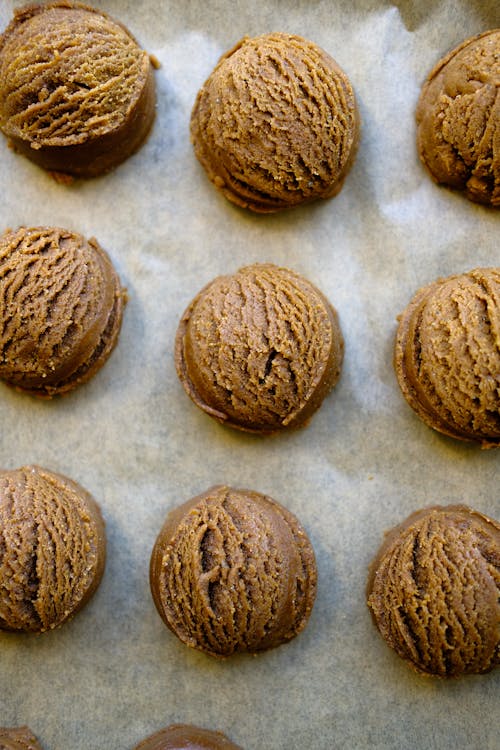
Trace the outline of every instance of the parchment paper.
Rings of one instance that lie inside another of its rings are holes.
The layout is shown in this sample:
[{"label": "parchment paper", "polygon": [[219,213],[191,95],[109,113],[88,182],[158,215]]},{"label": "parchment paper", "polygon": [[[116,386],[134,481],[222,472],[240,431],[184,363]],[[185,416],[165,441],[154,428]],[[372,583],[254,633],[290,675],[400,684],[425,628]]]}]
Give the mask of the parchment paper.
[{"label": "parchment paper", "polygon": [[[396,318],[418,287],[440,276],[499,263],[499,214],[433,184],[415,155],[414,109],[421,84],[436,60],[465,38],[500,23],[498,0],[389,1],[298,1],[135,2],[124,0],[94,0],[94,4],[124,22],[147,50],[159,59],[157,120],[151,136],[140,152],[107,177],[62,186],[0,142],[1,229],[22,225],[60,225],[97,238],[111,256],[130,294],[119,345],[95,380],[68,397],[44,403],[0,385],[0,466],[9,469],[33,462],[73,477],[99,501],[107,522],[108,562],[102,585],[87,607],[59,630],[42,636],[0,634],[0,726],[29,724],[47,750],[130,750],[142,738],[172,722],[189,722],[223,731],[246,750],[358,748],[477,748],[497,750],[500,736],[500,672],[448,682],[416,676],[382,643],[365,605],[366,570],[387,529],[427,503],[463,502],[500,519],[499,451],[483,451],[440,436],[421,423],[402,399],[391,365]],[[220,55],[241,37],[276,30],[302,34],[324,47],[348,73],[356,91],[363,121],[359,155],[339,197],[275,216],[257,216],[235,208],[216,192],[195,160],[189,141],[188,123],[194,97]],[[267,493],[293,510],[309,533],[317,555],[320,586],[308,628],[290,644],[263,654],[217,661],[184,647],[162,624],[149,594],[148,569],[151,548],[168,509],[220,482]],[[291,267],[318,285],[338,309],[347,346],[341,381],[305,430],[264,440],[225,429],[197,410],[182,391],[173,366],[173,342],[178,319],[195,293],[211,278],[249,263],[270,261]],[[0,3],[0,26],[5,28],[18,1]]]}]

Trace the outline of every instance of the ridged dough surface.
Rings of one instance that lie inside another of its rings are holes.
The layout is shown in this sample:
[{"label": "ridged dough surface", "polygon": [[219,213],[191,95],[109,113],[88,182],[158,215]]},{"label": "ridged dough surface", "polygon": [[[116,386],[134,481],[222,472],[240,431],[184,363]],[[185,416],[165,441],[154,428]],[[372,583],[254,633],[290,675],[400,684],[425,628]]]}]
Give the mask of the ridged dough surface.
[{"label": "ridged dough surface", "polygon": [[454,677],[466,674],[487,672],[500,664],[500,525],[495,521],[465,506],[437,506],[417,512],[390,532],[372,565],[368,589],[368,603],[378,629],[389,646],[419,672],[444,677]]},{"label": "ridged dough surface", "polygon": [[431,72],[422,89],[417,109],[417,143],[420,157],[436,181],[463,191],[470,200],[500,208],[500,29],[485,32],[465,41],[441,60]]},{"label": "ridged dough surface", "polygon": [[135,152],[144,141],[154,121],[156,97],[152,61],[126,28],[105,13],[82,3],[65,0],[54,0],[48,3],[26,6],[16,11],[13,19],[0,38],[0,127],[14,149],[52,173],[61,181],[68,182],[68,176],[94,177],[109,171]]},{"label": "ridged dough surface", "polygon": [[78,143],[121,126],[132,103],[138,98],[149,63],[148,57],[125,28],[97,10],[75,4],[55,3],[42,12],[18,16],[14,26],[7,30],[0,46],[0,123],[6,135],[17,135],[43,145],[65,145]]},{"label": "ridged dough surface", "polygon": [[168,727],[152,735],[144,740],[136,746],[135,750],[243,750],[233,743],[224,735],[220,732],[201,728],[192,725],[176,724]]},{"label": "ridged dough surface", "polygon": [[500,268],[479,268],[466,273],[440,279],[419,290],[400,317],[395,347],[395,369],[402,392],[409,404],[428,425],[441,432],[455,438],[479,443],[484,447],[498,446],[500,439]]},{"label": "ridged dough surface", "polygon": [[26,725],[21,727],[7,728],[0,728],[0,750],[42,750],[41,746],[31,731]]},{"label": "ridged dough surface", "polygon": [[195,153],[214,184],[234,203],[258,212],[271,212],[317,199],[331,197],[339,191],[354,158],[359,137],[359,118],[353,89],[347,76],[324,50],[302,37],[281,33],[272,33],[252,38],[246,37],[223,56],[198,94],[191,117],[191,132]]},{"label": "ridged dough surface", "polygon": [[257,492],[217,486],[176,509],[168,517],[156,541],[151,558],[150,575],[152,594],[159,613],[169,628],[187,645],[214,656],[228,656],[236,652],[256,652],[277,646],[295,637],[305,627],[315,599],[317,574],[313,549],[307,535],[295,516],[274,500]]},{"label": "ridged dough surface", "polygon": [[121,325],[125,294],[109,258],[94,238],[88,241],[76,233],[56,227],[22,228],[15,231],[8,231],[0,237],[0,377],[20,389],[44,397],[69,391],[92,377],[107,359],[117,341]]},{"label": "ridged dough surface", "polygon": [[93,594],[100,582],[104,570],[106,541],[103,520],[99,508],[90,494],[72,480],[37,466],[27,466],[19,469],[0,471],[0,629],[40,633],[59,626],[80,609]]},{"label": "ridged dough surface", "polygon": [[292,271],[269,264],[257,264],[243,268],[231,275],[218,277],[199,293],[185,312],[178,328],[176,346],[176,363],[179,376],[188,394],[199,407],[220,421],[233,427],[254,432],[268,433],[305,424],[340,377],[344,346],[336,311],[320,291],[306,279]]}]

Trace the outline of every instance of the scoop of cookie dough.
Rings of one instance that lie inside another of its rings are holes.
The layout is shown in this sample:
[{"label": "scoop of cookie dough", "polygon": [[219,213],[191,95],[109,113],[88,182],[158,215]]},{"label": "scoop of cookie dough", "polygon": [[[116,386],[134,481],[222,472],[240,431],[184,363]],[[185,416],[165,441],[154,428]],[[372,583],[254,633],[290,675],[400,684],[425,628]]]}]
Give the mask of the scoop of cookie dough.
[{"label": "scoop of cookie dough", "polygon": [[342,364],[344,345],[336,312],[323,294],[306,279],[293,271],[270,264],[255,264],[241,269],[232,275],[218,277],[201,290],[184,313],[177,332],[175,353],[177,372],[186,391],[197,406],[222,423],[238,429],[265,434],[305,424],[338,380]]},{"label": "scoop of cookie dough", "polygon": [[27,466],[19,469],[0,471],[0,629],[11,631],[43,632],[61,625],[85,605],[98,587],[104,571],[106,544],[104,524],[100,510],[92,496],[74,481],[38,466]]},{"label": "scoop of cookie dough", "polygon": [[395,346],[394,363],[399,384],[406,401],[426,424],[442,433],[457,439],[479,443],[483,447],[499,446],[500,440],[500,268],[479,268],[466,273],[439,279],[418,291],[400,317]]},{"label": "scoop of cookie dough", "polygon": [[30,5],[18,10],[0,39],[0,127],[16,150],[47,170],[84,177],[93,177],[111,169],[137,150],[151,128],[155,113],[155,85],[151,60],[125,27],[102,12],[81,3],[58,0],[46,4]]},{"label": "scoop of cookie dough", "polygon": [[28,726],[21,726],[23,727],[7,728],[0,728],[0,750],[43,750]]},{"label": "scoop of cookie dough", "polygon": [[108,256],[95,239],[87,240],[80,235],[64,229],[52,227],[21,228],[16,231],[8,231],[0,237],[0,378],[19,389],[38,396],[47,397],[68,392],[90,379],[107,360],[117,341],[121,325],[125,294],[118,277]]},{"label": "scoop of cookie dough", "polygon": [[500,664],[500,524],[467,506],[428,507],[415,513],[389,532],[371,567],[368,585],[368,605],[381,635],[390,647],[418,672],[443,677],[454,677],[466,674],[487,672]]},{"label": "scoop of cookie dough", "polygon": [[485,32],[465,41],[440,60],[429,75],[422,89],[416,113],[417,125],[417,144],[420,157],[435,181],[463,191],[470,200],[500,208],[500,47],[500,29]]},{"label": "scoop of cookie dough", "polygon": [[141,742],[136,746],[135,750],[242,750],[241,748],[230,741],[225,735],[218,731],[209,730],[190,725],[180,724],[174,724],[152,735]]},{"label": "scoop of cookie dough", "polygon": [[271,33],[253,38],[245,37],[223,56],[199,92],[192,112],[191,135],[196,155],[213,183],[233,203],[256,212],[272,212],[322,198],[330,198],[339,192],[354,159],[359,137],[359,118],[354,94],[350,81],[334,60],[320,47],[301,37],[283,33]]},{"label": "scoop of cookie dough", "polygon": [[253,491],[216,486],[175,509],[167,517],[154,546],[150,566],[150,582],[154,602],[165,624],[186,644],[213,656],[228,656],[236,652],[256,652],[275,647],[292,639],[304,628],[311,612],[316,593],[317,574],[314,553],[306,533],[293,514],[271,498]]}]

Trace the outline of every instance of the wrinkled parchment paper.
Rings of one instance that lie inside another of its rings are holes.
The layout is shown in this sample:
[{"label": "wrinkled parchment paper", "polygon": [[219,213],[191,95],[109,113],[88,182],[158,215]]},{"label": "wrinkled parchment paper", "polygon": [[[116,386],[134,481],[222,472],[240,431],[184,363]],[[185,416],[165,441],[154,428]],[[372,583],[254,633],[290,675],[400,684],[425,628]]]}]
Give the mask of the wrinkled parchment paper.
[{"label": "wrinkled parchment paper", "polygon": [[[500,733],[500,672],[448,682],[416,676],[385,645],[373,626],[365,602],[366,569],[386,530],[423,504],[463,502],[500,519],[499,452],[479,450],[437,435],[417,419],[399,392],[391,364],[396,318],[418,287],[440,276],[499,263],[499,215],[433,184],[416,157],[414,111],[422,80],[442,54],[470,35],[500,25],[499,0],[384,0],[297,0],[178,2],[94,0],[94,4],[120,19],[159,61],[157,121],[143,149],[109,176],[64,187],[0,142],[1,226],[56,224],[97,238],[111,256],[130,295],[118,348],[95,379],[68,397],[44,403],[0,385],[0,465],[7,469],[34,462],[74,478],[100,502],[107,523],[108,561],[102,585],[87,607],[59,630],[42,636],[0,634],[0,725],[29,724],[46,750],[130,750],[142,738],[174,721],[221,729],[246,750],[453,748],[498,749]],[[363,122],[359,155],[339,197],[275,216],[255,216],[232,206],[212,188],[192,154],[187,126],[194,97],[220,55],[241,37],[276,30],[298,33],[323,46],[347,72],[356,91]],[[315,547],[319,572],[318,597],[306,631],[289,644],[263,654],[216,661],[182,645],[162,624],[149,594],[148,567],[152,545],[168,510],[217,482],[266,492],[298,515]],[[234,432],[215,423],[191,404],[176,378],[172,346],[178,319],[194,294],[213,277],[255,261],[287,265],[314,281],[337,307],[346,342],[345,364],[339,384],[304,431],[263,439]],[[18,2],[0,3],[0,25],[4,28]]]}]

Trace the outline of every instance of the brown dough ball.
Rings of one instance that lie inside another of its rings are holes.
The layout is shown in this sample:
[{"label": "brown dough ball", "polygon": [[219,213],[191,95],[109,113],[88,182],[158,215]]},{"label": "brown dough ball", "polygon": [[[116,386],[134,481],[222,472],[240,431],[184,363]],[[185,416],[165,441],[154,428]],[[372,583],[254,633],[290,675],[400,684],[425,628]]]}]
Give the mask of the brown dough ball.
[{"label": "brown dough ball", "polygon": [[0,750],[43,750],[28,726],[21,726],[23,727],[7,728],[0,728]]},{"label": "brown dough ball", "polygon": [[496,207],[500,207],[500,149],[498,145],[500,136],[500,29],[485,32],[465,41],[440,60],[429,75],[422,89],[416,113],[417,125],[417,144],[420,157],[435,181],[464,192],[470,200]]},{"label": "brown dough ball", "polygon": [[10,631],[43,632],[61,625],[85,605],[98,587],[104,571],[106,547],[105,529],[100,509],[90,494],[75,482],[63,476],[37,466],[28,466],[15,470],[0,470],[0,629]]},{"label": "brown dough ball", "polygon": [[419,290],[400,317],[394,354],[395,369],[400,387],[407,402],[427,425],[444,434],[461,440],[479,443],[483,447],[499,446],[500,440],[500,268],[479,268],[466,273],[439,279]]},{"label": "brown dough ball", "polygon": [[197,406],[222,423],[241,430],[264,434],[304,425],[339,379],[343,356],[344,344],[335,309],[315,286],[295,272],[269,264],[256,264],[241,269],[232,275],[218,277],[202,289],[185,311],[177,331],[175,355],[178,375],[187,393]]},{"label": "brown dough ball", "polygon": [[389,532],[371,567],[368,586],[368,605],[380,633],[389,646],[418,672],[443,677],[454,677],[464,674],[488,672],[500,663],[500,524],[467,506],[445,506],[430,507],[417,512]]},{"label": "brown dough ball", "polygon": [[153,548],[150,567],[150,582],[154,602],[165,624],[186,644],[213,656],[228,656],[236,652],[256,652],[275,647],[292,639],[304,628],[311,612],[316,593],[317,575],[314,553],[306,533],[294,515],[274,500],[257,492],[216,486],[177,508],[168,515]]},{"label": "brown dough ball", "polygon": [[151,61],[126,28],[103,12],[81,3],[61,0],[45,4],[29,5],[16,11],[14,18],[0,38],[0,127],[16,150],[44,168],[54,172],[85,177],[97,176],[116,166],[139,148],[151,128],[155,114],[155,85]]},{"label": "brown dough ball", "polygon": [[230,741],[225,735],[218,731],[209,730],[189,725],[177,724],[168,727],[147,738],[137,745],[135,750],[242,750],[241,748]]},{"label": "brown dough ball", "polygon": [[95,239],[87,240],[75,232],[53,227],[20,228],[16,231],[7,231],[0,239],[0,378],[22,391],[46,398],[70,391],[88,380],[103,366],[117,342],[121,326],[125,294],[118,277],[108,256]]},{"label": "brown dough ball", "polygon": [[301,37],[282,33],[271,33],[253,38],[245,37],[223,56],[199,92],[192,112],[191,135],[196,155],[214,184],[233,203],[260,213],[272,212],[336,195],[340,190],[354,159],[359,139],[359,116],[351,83],[333,59],[317,45]]}]

